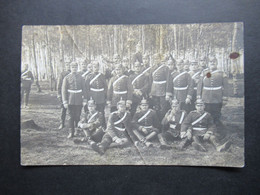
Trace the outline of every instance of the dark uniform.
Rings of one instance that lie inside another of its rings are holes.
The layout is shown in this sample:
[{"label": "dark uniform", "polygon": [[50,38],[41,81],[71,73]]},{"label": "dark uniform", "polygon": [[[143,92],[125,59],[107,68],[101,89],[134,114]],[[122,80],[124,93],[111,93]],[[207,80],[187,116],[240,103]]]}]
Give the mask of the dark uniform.
[{"label": "dark uniform", "polygon": [[176,98],[180,104],[180,109],[186,110],[187,112],[187,106],[185,102],[186,98],[192,99],[193,91],[194,90],[192,84],[191,78],[189,74],[186,71],[182,72],[175,72],[168,78],[167,87],[167,95],[175,97],[172,99],[175,99]]},{"label": "dark uniform", "polygon": [[[104,122],[104,118],[102,113],[98,111],[96,111],[93,113],[87,112],[82,119],[78,124],[79,127],[83,130],[87,140],[88,141],[100,142],[104,134],[104,125],[103,127]],[[88,127],[84,127],[85,124]]]},{"label": "dark uniform", "polygon": [[132,102],[133,91],[133,87],[130,80],[128,76],[124,75],[118,76],[119,75],[115,75],[114,78],[113,76],[109,82],[107,96],[108,102],[111,102],[111,111],[114,111],[116,106],[120,99],[125,100],[131,104]]},{"label": "dark uniform", "polygon": [[21,77],[21,102],[23,101],[24,95],[25,93],[25,106],[27,106],[28,105],[29,97],[30,92],[32,83],[33,83],[34,79],[32,72],[28,70],[24,70],[26,71],[22,72]]},{"label": "dark uniform", "polygon": [[216,127],[210,114],[210,113],[204,111],[204,112],[200,113],[196,110],[197,111],[191,111],[186,118],[183,123],[181,127],[181,137],[185,137],[188,131],[192,136],[191,138],[193,142],[192,144],[195,148],[196,149],[200,151],[207,151],[207,149],[202,145],[202,141],[207,141],[211,142],[216,149],[216,150],[220,152],[225,150],[229,148],[231,143],[227,142],[222,145],[219,144],[215,136]]},{"label": "dark uniform", "polygon": [[203,100],[205,104],[205,111],[209,112],[212,116],[214,120],[215,123],[219,123],[221,114],[222,102],[223,96],[227,97],[227,90],[223,90],[226,89],[228,84],[227,77],[223,71],[217,70],[215,70],[209,73],[211,74],[207,76],[206,72],[202,75],[198,84],[197,91],[197,96]]},{"label": "dark uniform", "polygon": [[131,116],[130,112],[127,111],[123,113],[116,111],[110,114],[107,127],[106,132],[103,137],[101,142],[98,144],[92,143],[91,145],[94,150],[101,154],[104,154],[111,144],[116,142],[118,138],[122,140],[123,138],[124,142],[117,145],[126,145],[130,144],[131,140],[130,134],[131,135],[132,135],[131,128]]},{"label": "dark uniform", "polygon": [[165,98],[166,94],[166,90],[167,78],[169,70],[169,68],[165,65],[158,65],[154,67],[152,67],[152,68],[150,76],[151,87],[151,91],[150,94],[152,97],[152,105],[154,106],[154,110],[156,111],[159,118],[161,120],[167,111],[167,106]]},{"label": "dark uniform", "polygon": [[68,71],[63,71],[60,75],[58,79],[57,88],[57,94],[58,92],[57,96],[60,102],[61,112],[61,126],[58,128],[60,129],[64,127],[65,125],[66,112],[67,110],[64,106],[62,100],[62,86],[63,80],[65,77],[66,76],[71,72],[67,70]]},{"label": "dark uniform", "polygon": [[86,88],[87,98],[88,100],[92,97],[95,102],[97,107],[96,108],[98,111],[103,113],[104,114],[105,105],[106,101],[107,89],[107,85],[105,77],[102,73],[91,73],[86,80]]},{"label": "dark uniform", "polygon": [[71,131],[71,135],[74,136],[75,127],[77,127],[77,125],[80,119],[81,112],[83,100],[82,96],[83,98],[84,96],[84,102],[86,102],[86,98],[87,98],[86,94],[85,85],[84,79],[82,78],[81,74],[77,73],[70,73],[64,78],[62,86],[62,94],[63,104],[68,104],[69,123],[69,127]]},{"label": "dark uniform", "polygon": [[[132,74],[129,78],[131,82],[133,89],[133,96],[131,110],[132,116],[136,111],[137,107],[140,103],[143,98],[147,98],[148,94],[149,86],[149,79],[148,75],[143,72],[142,72],[138,74],[136,73]],[[139,94],[135,93],[135,90],[140,90],[141,92],[141,94]]]},{"label": "dark uniform", "polygon": [[[159,123],[157,115],[155,111],[151,109],[146,110],[148,111],[139,110],[141,111],[136,112],[134,116],[132,121],[133,127],[133,132],[139,140],[135,139],[135,141],[140,141],[148,146],[151,145],[151,143],[147,141],[151,139],[159,133],[158,125]],[[146,131],[144,133],[143,129],[143,127]]]}]

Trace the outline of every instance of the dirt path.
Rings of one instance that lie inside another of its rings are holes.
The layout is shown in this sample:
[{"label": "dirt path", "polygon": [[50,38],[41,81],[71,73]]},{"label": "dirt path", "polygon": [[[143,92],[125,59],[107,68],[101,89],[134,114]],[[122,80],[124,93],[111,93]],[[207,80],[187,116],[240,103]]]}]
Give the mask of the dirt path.
[{"label": "dirt path", "polygon": [[[228,166],[235,166],[240,167],[244,159],[244,136],[243,109],[242,105],[244,100],[241,98],[233,98],[231,103],[223,108],[223,121],[226,122],[227,128],[228,136],[234,143],[228,151],[221,153],[216,152],[212,146],[208,144],[206,146],[210,150],[206,153],[199,152],[190,147],[186,151],[170,150],[164,151],[159,148],[159,144],[155,144],[153,148],[137,150],[134,146],[122,149],[114,148],[109,149],[105,155],[101,156],[90,149],[90,145],[82,144],[75,145],[73,141],[66,138],[68,134],[68,129],[58,130],[60,113],[59,105],[56,96],[56,92],[50,92],[45,90],[41,93],[37,93],[33,87],[30,99],[30,109],[21,109],[21,121],[33,119],[36,124],[44,128],[43,130],[25,129],[21,129],[21,165],[85,165],[94,164],[99,165],[108,164],[121,165],[119,164],[130,165],[153,165],[157,164],[168,165],[191,165],[200,166],[205,165]],[[172,145],[175,146],[179,143],[177,142]],[[231,125],[230,121],[235,123]]]}]

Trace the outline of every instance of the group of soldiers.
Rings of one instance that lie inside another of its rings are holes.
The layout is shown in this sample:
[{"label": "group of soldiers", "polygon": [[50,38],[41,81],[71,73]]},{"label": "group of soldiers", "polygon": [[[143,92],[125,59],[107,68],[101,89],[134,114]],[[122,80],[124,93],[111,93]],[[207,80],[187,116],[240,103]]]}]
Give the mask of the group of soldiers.
[{"label": "group of soldiers", "polygon": [[[59,129],[65,128],[65,123],[66,111],[68,111],[68,122],[69,133],[68,138],[72,138],[80,134],[84,137],[74,139],[74,143],[84,142],[88,143],[94,150],[100,154],[104,154],[109,147],[124,147],[133,144],[137,147],[152,147],[155,142],[159,142],[161,149],[172,149],[171,143],[177,141],[178,149],[182,150],[191,145],[196,149],[200,151],[208,151],[202,142],[206,141],[210,142],[215,148],[219,152],[227,150],[232,145],[230,141],[220,144],[220,133],[219,129],[224,129],[220,119],[222,106],[227,102],[227,78],[224,72],[217,69],[217,59],[213,56],[199,60],[195,59],[190,61],[180,60],[175,60],[171,55],[163,56],[157,53],[152,56],[145,54],[143,55],[137,52],[134,56],[131,62],[126,58],[121,59],[117,54],[112,61],[102,58],[106,63],[110,63],[110,67],[101,73],[100,63],[94,60],[90,62],[86,60],[81,63],[82,70],[78,71],[79,66],[77,62],[66,62],[66,71],[62,72],[58,81],[58,97],[61,103],[61,124]],[[105,117],[105,108],[110,111],[109,117]],[[81,114],[83,108],[85,114]]]}]

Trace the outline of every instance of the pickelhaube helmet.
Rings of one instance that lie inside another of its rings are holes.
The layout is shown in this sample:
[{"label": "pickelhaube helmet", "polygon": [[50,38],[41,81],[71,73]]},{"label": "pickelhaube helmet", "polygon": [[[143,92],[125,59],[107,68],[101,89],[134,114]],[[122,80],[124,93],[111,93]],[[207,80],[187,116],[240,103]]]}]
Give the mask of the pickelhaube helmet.
[{"label": "pickelhaube helmet", "polygon": [[126,105],[126,101],[122,99],[122,96],[119,102],[118,100],[117,106],[118,105]]},{"label": "pickelhaube helmet", "polygon": [[148,100],[147,100],[144,98],[143,98],[140,103],[140,105],[147,104],[149,104]]},{"label": "pickelhaube helmet", "polygon": [[92,98],[91,96],[90,99],[88,102],[88,106],[96,106],[95,102]]},{"label": "pickelhaube helmet", "polygon": [[179,104],[178,100],[177,99],[173,99],[171,102],[171,106],[177,107]]},{"label": "pickelhaube helmet", "polygon": [[197,99],[196,101],[196,105],[204,105],[204,103],[202,99]]}]

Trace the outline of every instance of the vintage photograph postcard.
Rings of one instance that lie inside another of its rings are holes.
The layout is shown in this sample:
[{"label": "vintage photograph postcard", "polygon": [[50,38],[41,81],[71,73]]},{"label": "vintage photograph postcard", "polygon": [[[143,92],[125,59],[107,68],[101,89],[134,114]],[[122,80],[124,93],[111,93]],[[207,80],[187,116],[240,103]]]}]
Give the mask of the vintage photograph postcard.
[{"label": "vintage photograph postcard", "polygon": [[21,95],[21,165],[25,166],[52,165],[171,165],[194,166],[244,167],[244,64],[243,23],[234,23],[176,24],[128,25],[90,25],[68,26],[22,26]]}]

